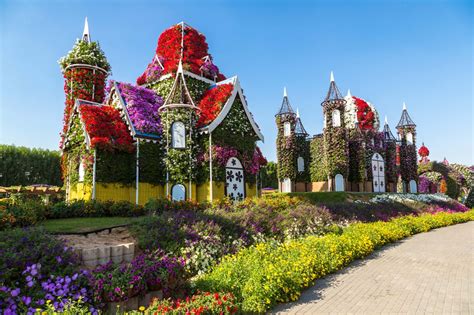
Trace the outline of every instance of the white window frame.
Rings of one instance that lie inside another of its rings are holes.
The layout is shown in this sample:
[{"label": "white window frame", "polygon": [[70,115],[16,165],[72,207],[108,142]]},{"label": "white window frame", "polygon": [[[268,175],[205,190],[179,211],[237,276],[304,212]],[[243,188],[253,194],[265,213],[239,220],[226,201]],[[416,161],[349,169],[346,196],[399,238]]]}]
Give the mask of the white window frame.
[{"label": "white window frame", "polygon": [[413,144],[413,134],[410,132],[409,132],[406,134],[406,138],[407,144],[411,144],[409,145]]},{"label": "white window frame", "polygon": [[291,135],[291,123],[287,121],[288,122],[284,122],[284,136],[286,137]]},{"label": "white window frame", "polygon": [[297,168],[298,172],[304,172],[305,170],[305,165],[304,161],[305,162],[303,157],[299,156],[297,159]]},{"label": "white window frame", "polygon": [[[173,185],[171,191],[171,199],[174,201],[182,201],[186,200],[186,186],[182,184],[178,183],[178,184]],[[180,192],[174,189],[181,189],[183,193],[183,195],[178,198],[177,197],[175,193]]]},{"label": "white window frame", "polygon": [[[174,121],[171,127],[171,147],[177,149],[185,149],[186,147],[186,128],[184,123],[180,121]],[[184,134],[180,135],[176,132],[178,132],[180,127],[182,128],[183,133]],[[183,140],[178,142],[178,139]]]},{"label": "white window frame", "polygon": [[336,109],[332,111],[332,126],[335,127],[340,127],[341,125],[341,114],[339,110],[337,109]]},{"label": "white window frame", "polygon": [[78,181],[80,182],[84,182],[85,174],[85,170],[83,158],[81,157],[79,161],[78,176],[79,177]]}]

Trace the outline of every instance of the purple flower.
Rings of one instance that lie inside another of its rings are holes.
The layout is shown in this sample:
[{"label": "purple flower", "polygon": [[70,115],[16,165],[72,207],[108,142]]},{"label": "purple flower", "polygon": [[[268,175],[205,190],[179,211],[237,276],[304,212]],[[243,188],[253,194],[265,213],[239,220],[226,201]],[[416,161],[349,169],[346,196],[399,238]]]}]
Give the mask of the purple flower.
[{"label": "purple flower", "polygon": [[10,293],[12,297],[15,297],[19,295],[20,293],[20,288],[19,288],[12,290]]},{"label": "purple flower", "polygon": [[23,304],[28,305],[31,303],[31,297],[27,296],[23,296],[22,298],[21,296],[21,300],[25,303]]}]

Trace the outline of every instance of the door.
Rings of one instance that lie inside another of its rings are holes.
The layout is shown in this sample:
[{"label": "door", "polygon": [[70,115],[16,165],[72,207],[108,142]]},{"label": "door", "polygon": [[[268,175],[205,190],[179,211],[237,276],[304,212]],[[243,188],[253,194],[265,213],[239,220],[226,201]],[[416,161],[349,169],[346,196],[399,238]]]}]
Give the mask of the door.
[{"label": "door", "polygon": [[233,200],[243,200],[245,197],[245,184],[244,173],[242,165],[240,161],[235,157],[231,157],[228,161],[226,165],[226,196]]},{"label": "door", "polygon": [[340,174],[336,174],[335,179],[335,191],[344,191],[344,179],[342,175]]},{"label": "door", "polygon": [[372,157],[372,163],[373,185],[373,191],[376,192],[385,192],[386,183],[385,182],[385,174],[384,161],[381,155],[377,153],[375,153]]}]

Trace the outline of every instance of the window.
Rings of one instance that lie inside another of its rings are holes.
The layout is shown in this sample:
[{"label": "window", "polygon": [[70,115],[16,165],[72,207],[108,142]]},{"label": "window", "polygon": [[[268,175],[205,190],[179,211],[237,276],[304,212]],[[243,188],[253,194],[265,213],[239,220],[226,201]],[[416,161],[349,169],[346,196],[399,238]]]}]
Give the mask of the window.
[{"label": "window", "polygon": [[85,174],[85,170],[84,165],[82,157],[79,162],[79,177],[78,181],[81,182],[85,181],[84,180]]},{"label": "window", "polygon": [[290,122],[285,122],[284,125],[284,136],[290,136],[291,132],[291,126]]},{"label": "window", "polygon": [[304,164],[304,159],[300,156],[299,158],[298,156],[297,162],[297,166],[298,172],[304,172],[305,169]]},{"label": "window", "polygon": [[186,190],[184,185],[180,184],[175,184],[172,188],[171,196],[173,201],[181,201],[185,200],[185,196]]},{"label": "window", "polygon": [[178,121],[173,123],[171,128],[172,140],[172,148],[185,148],[186,146],[185,135],[186,137],[185,130],[185,126],[183,122]]},{"label": "window", "polygon": [[341,126],[340,111],[338,110],[334,110],[332,113],[332,121],[333,127],[339,127]]},{"label": "window", "polygon": [[413,144],[413,135],[410,131],[408,134],[407,132],[406,139],[408,144]]},{"label": "window", "polygon": [[324,113],[323,122],[323,128],[326,128],[326,116]]}]

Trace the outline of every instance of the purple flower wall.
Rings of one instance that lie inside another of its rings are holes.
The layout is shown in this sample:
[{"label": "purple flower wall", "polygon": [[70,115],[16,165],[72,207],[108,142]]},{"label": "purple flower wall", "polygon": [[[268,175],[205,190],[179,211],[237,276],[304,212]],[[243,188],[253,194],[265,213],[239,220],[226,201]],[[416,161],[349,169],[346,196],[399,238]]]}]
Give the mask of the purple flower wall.
[{"label": "purple flower wall", "polygon": [[126,103],[127,110],[131,120],[136,130],[143,133],[159,135],[162,131],[162,127],[159,115],[158,110],[163,104],[163,99],[152,90],[139,86],[134,86],[130,84],[117,82],[117,87],[118,85],[121,94]]}]

